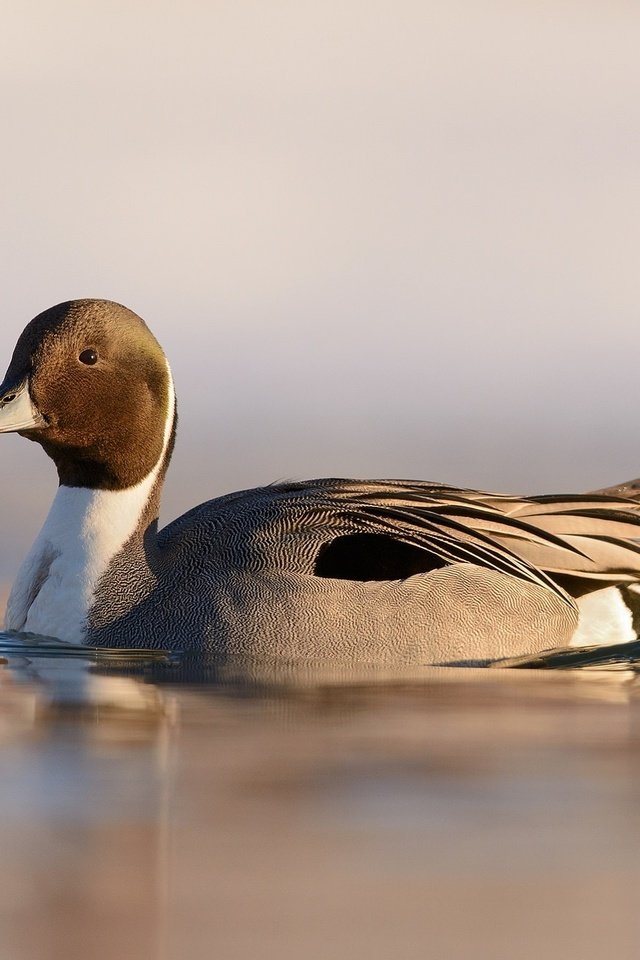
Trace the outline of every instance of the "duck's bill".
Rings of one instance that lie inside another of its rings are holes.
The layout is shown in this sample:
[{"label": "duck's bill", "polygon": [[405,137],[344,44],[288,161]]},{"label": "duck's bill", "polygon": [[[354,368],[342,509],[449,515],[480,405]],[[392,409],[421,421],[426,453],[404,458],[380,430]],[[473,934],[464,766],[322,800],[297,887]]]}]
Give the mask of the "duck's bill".
[{"label": "duck's bill", "polygon": [[29,392],[28,378],[15,385],[5,383],[0,386],[0,433],[26,431],[44,426],[45,420],[34,405]]}]

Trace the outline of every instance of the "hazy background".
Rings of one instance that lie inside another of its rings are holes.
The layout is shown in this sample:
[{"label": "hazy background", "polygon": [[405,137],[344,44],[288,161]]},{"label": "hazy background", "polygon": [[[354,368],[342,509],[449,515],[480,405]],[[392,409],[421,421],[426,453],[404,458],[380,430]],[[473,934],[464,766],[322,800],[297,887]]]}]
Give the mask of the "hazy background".
[{"label": "hazy background", "polygon": [[[594,487],[640,474],[639,177],[640,163],[640,5],[634,2],[359,0],[276,0],[149,3],[16,0],[4,4],[0,33],[2,292],[0,363],[6,368],[16,337],[33,314],[62,299],[92,295],[124,301],[149,321],[172,361],[180,404],[181,432],[165,500],[166,520],[208,496],[281,478],[322,475],[407,476],[503,490],[548,492]],[[55,473],[38,448],[16,437],[1,437],[3,476],[0,578],[10,575],[44,517],[55,487]]]}]

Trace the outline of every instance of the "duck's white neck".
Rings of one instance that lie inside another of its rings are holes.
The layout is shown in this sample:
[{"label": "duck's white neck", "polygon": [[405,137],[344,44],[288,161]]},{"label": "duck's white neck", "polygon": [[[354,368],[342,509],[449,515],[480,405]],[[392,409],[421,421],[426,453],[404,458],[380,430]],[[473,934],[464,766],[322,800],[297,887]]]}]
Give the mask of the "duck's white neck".
[{"label": "duck's white neck", "polygon": [[147,477],[134,487],[118,491],[60,486],[42,529],[20,569],[9,598],[5,623],[7,629],[56,637],[70,642],[81,643],[86,640],[86,623],[98,583],[115,557],[140,527],[166,456],[174,423],[175,405],[173,386],[170,378],[170,401],[165,431],[163,452],[157,464]]}]

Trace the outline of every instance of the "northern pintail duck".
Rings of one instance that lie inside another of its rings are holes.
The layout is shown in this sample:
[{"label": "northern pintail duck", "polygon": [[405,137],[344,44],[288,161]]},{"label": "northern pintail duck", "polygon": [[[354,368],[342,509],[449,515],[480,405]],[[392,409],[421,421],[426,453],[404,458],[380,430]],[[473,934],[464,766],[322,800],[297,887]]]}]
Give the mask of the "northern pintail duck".
[{"label": "northern pintail duck", "polygon": [[613,585],[633,584],[640,576],[638,505],[614,493],[564,497],[514,498],[423,482],[324,479],[272,485],[224,496],[199,505],[158,532],[159,502],[176,430],[176,408],[172,375],[163,351],[143,321],[126,307],[100,299],[61,303],[34,318],[20,335],[0,393],[0,432],[16,431],[41,445],[56,465],[60,485],[46,520],[15,581],[7,608],[6,628],[95,645],[188,648],[223,654],[383,662],[446,662],[487,660],[567,644],[578,627],[578,596]]}]

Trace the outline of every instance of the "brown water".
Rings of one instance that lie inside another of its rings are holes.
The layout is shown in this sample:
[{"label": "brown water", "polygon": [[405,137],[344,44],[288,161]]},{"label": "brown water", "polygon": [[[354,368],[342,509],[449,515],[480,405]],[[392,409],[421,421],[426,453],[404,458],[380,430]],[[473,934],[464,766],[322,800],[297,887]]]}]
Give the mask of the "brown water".
[{"label": "brown water", "polygon": [[100,960],[282,958],[288,960],[510,958],[636,958],[640,936],[638,893],[640,874],[640,685],[632,666],[560,671],[429,668],[392,674],[238,664],[203,671],[161,661],[92,659],[5,638],[0,676],[0,878],[0,956],[5,960]]}]

